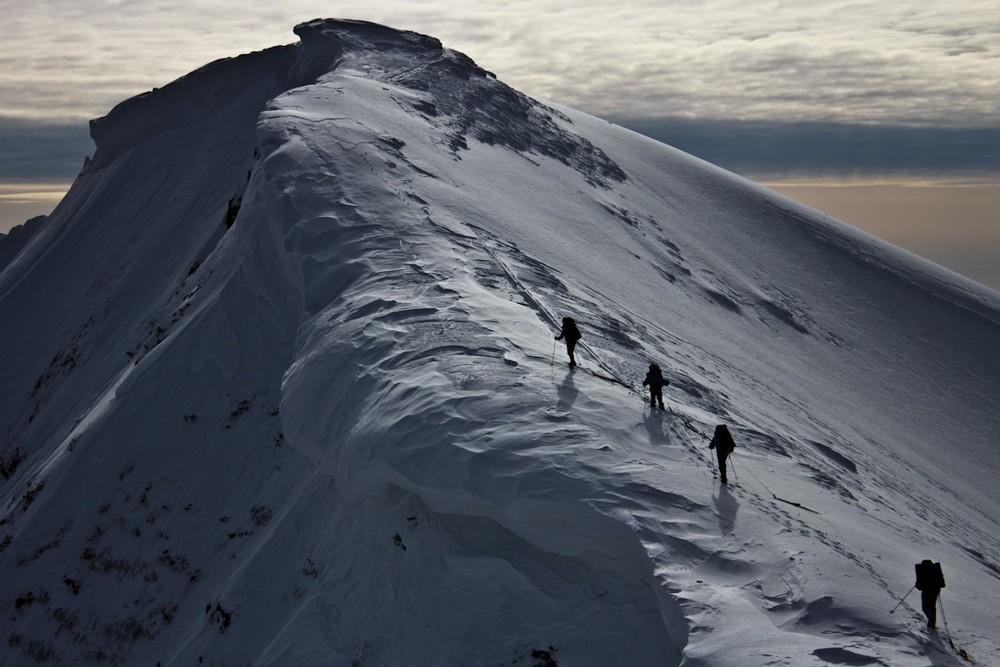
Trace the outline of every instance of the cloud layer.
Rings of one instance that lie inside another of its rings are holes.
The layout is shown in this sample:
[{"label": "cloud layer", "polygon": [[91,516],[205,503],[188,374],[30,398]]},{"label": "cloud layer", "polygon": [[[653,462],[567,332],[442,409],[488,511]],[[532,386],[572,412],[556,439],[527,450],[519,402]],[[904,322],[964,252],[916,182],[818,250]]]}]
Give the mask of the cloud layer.
[{"label": "cloud layer", "polygon": [[797,3],[768,0],[633,0],[627,3],[548,0],[466,3],[455,0],[387,0],[359,11],[356,3],[289,0],[264,10],[235,0],[149,0],[139,3],[116,0],[42,0],[30,3],[1,0],[0,9],[5,20],[0,30],[0,117],[79,121],[101,115],[122,99],[167,82],[211,60],[296,40],[290,30],[295,23],[318,17],[359,18],[426,33],[463,52],[516,88],[600,115],[683,116],[710,119],[817,121],[972,126],[998,124],[1000,109],[1000,4],[978,0],[882,2],[855,0]]},{"label": "cloud layer", "polygon": [[92,154],[94,146],[89,137],[87,125],[83,123],[52,124],[14,118],[0,119],[0,184],[11,183],[33,183],[56,182],[64,183],[72,181],[83,165],[84,157]]},{"label": "cloud layer", "polygon": [[[759,178],[831,175],[1000,173],[1000,2],[979,0],[880,2],[869,0],[790,2],[783,0],[634,0],[628,2],[573,0],[521,0],[466,2],[455,0],[387,0],[363,5],[335,0],[288,0],[268,6],[233,0],[0,0],[0,221],[0,234],[31,216],[51,210],[54,196],[74,177],[92,148],[85,121],[106,114],[117,102],[171,81],[213,60],[295,41],[292,26],[317,17],[358,18],[435,36],[524,92],[609,118],[740,173]],[[955,268],[975,277],[975,249],[996,248],[996,237],[954,233]],[[982,213],[962,213],[996,228],[994,200],[983,199]]]},{"label": "cloud layer", "polygon": [[886,176],[917,178],[948,175],[949,180],[992,173],[994,183],[1000,172],[1000,126],[973,128],[951,128],[809,122],[738,121],[679,118],[648,118],[608,117],[617,123],[730,170],[756,179],[769,180],[808,174],[813,178],[828,176],[844,179]]}]

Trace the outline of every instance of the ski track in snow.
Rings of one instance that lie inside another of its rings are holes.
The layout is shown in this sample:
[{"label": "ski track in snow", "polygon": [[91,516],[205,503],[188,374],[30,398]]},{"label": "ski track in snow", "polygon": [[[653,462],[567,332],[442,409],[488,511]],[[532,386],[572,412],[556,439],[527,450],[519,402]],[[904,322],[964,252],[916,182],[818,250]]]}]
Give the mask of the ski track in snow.
[{"label": "ski track in snow", "polygon": [[[163,119],[128,104],[97,127],[104,138],[118,121],[136,145],[105,143],[58,210],[0,276],[0,316],[20,323],[4,332],[2,386],[7,403],[0,510],[0,611],[8,664],[502,665],[962,665],[942,639],[923,631],[917,595],[887,614],[912,581],[912,563],[929,556],[944,563],[949,585],[943,593],[954,641],[984,664],[1000,659],[998,505],[985,481],[996,471],[998,361],[988,353],[999,329],[998,298],[681,153],[570,110],[529,101],[429,38],[356,23],[315,23],[300,31],[304,42],[294,61],[287,48],[215,65],[161,92]],[[701,434],[729,422],[737,442],[728,488],[716,480],[714,454]],[[639,383],[650,360],[660,361],[669,380],[666,412],[649,408]],[[580,368],[567,368],[563,343],[549,344],[567,313],[581,325]],[[214,66],[255,81],[242,98],[211,97]],[[951,372],[961,381],[927,396]]]}]

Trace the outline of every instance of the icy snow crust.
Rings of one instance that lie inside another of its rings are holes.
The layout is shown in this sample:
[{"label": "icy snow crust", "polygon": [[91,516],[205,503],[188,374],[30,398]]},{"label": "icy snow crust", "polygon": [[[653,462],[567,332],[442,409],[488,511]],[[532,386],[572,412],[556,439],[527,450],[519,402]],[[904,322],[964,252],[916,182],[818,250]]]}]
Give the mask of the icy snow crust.
[{"label": "icy snow crust", "polygon": [[[317,665],[949,665],[961,662],[939,638],[923,630],[915,593],[892,616],[887,613],[912,584],[912,564],[928,556],[945,564],[947,620],[956,644],[984,663],[1000,659],[997,437],[1000,432],[1000,298],[992,292],[675,150],[579,113],[529,100],[431,38],[357,22],[319,21],[297,27],[302,44],[220,62],[125,105],[94,125],[98,151],[58,210],[0,276],[0,387],[6,408],[0,415],[0,598],[6,664]],[[731,489],[718,484],[703,436],[721,421],[730,424],[737,442]],[[647,409],[638,385],[651,359],[670,377],[667,414]],[[574,372],[553,337],[563,314],[575,316],[584,334]]]}]

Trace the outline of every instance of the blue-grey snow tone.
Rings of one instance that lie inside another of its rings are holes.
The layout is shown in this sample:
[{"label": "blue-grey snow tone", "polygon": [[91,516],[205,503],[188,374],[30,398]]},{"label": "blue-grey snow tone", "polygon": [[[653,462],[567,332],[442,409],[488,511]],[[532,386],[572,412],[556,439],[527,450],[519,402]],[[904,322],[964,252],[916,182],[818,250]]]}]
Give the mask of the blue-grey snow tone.
[{"label": "blue-grey snow tone", "polygon": [[[94,126],[96,152],[58,208],[0,274],[0,604],[4,665],[253,665],[257,667],[540,666],[609,667],[868,665],[959,667],[961,650],[981,665],[1000,662],[1000,499],[996,492],[1000,422],[1000,294],[851,228],[750,181],[598,117],[525,96],[432,37],[359,22],[313,21],[295,28],[303,42],[221,62],[119,107]],[[939,631],[929,629],[913,586],[915,562],[940,561],[945,581]],[[641,383],[655,361],[667,381],[661,406]],[[736,444],[727,462],[709,448],[721,423]]]}]

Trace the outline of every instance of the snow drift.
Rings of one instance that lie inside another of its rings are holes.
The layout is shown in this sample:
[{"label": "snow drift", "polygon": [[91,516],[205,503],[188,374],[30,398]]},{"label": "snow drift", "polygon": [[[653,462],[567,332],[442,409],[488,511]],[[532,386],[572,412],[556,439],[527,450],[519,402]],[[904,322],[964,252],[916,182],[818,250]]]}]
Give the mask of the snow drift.
[{"label": "snow drift", "polygon": [[[301,43],[219,62],[119,106],[91,127],[97,150],[60,206],[0,274],[0,390],[6,408],[0,415],[0,588],[7,664],[500,665],[651,665],[958,664],[947,638],[979,660],[1000,659],[997,436],[1000,431],[1000,299],[995,293],[678,151],[581,113],[527,98],[432,38],[360,22],[316,21],[296,27]],[[912,584],[912,564],[928,556],[944,563],[948,633],[944,640],[923,630],[915,597],[887,613]],[[737,442],[732,489],[717,483],[702,434],[728,422]],[[654,359],[670,379],[667,413],[647,408],[638,383]],[[552,339],[562,315],[575,316],[584,334],[574,371]]]}]

